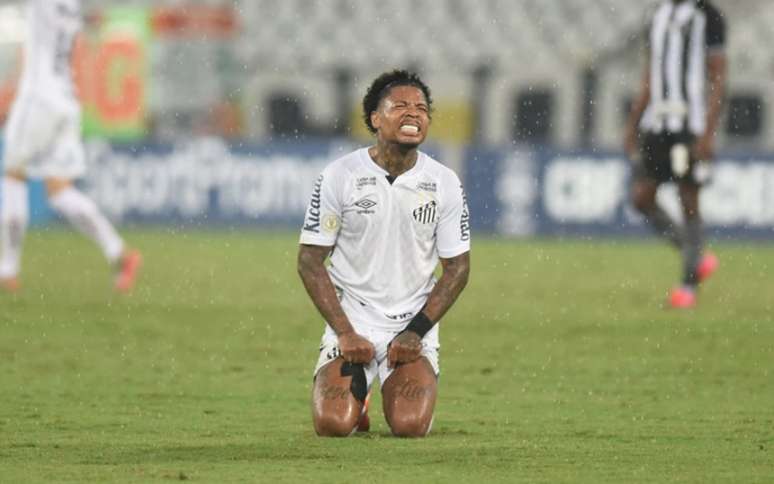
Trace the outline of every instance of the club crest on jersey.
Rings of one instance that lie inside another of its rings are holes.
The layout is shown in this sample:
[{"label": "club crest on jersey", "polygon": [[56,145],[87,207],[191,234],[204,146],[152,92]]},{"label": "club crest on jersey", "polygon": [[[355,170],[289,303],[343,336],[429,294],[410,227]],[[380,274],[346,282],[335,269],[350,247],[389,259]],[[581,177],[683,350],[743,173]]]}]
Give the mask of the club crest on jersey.
[{"label": "club crest on jersey", "polygon": [[421,223],[426,224],[434,223],[436,221],[437,211],[437,202],[433,200],[415,209],[412,213],[415,220]]},{"label": "club crest on jersey", "polygon": [[374,201],[366,197],[354,203],[354,205],[362,210],[357,211],[358,214],[372,214],[376,211],[370,210],[378,204]]}]

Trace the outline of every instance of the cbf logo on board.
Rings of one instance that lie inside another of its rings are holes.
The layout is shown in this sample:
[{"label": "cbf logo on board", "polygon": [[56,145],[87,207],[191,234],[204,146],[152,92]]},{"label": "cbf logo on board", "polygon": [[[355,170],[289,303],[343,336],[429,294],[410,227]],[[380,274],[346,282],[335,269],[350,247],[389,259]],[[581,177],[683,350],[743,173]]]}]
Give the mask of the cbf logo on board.
[{"label": "cbf logo on board", "polygon": [[423,224],[427,224],[435,222],[437,213],[437,201],[431,201],[430,202],[419,207],[415,209],[412,213],[415,220]]}]

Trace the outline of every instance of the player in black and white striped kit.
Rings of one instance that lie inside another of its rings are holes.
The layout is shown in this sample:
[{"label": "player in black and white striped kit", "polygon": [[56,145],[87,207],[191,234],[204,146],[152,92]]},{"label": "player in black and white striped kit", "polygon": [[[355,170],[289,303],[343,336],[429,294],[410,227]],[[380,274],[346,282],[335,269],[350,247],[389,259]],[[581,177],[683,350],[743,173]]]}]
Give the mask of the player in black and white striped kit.
[{"label": "player in black and white striped kit", "polygon": [[[726,25],[722,14],[709,0],[668,0],[660,4],[653,17],[648,34],[648,59],[639,94],[634,103],[626,126],[625,149],[633,164],[632,200],[634,205],[658,234],[668,240],[681,251],[683,259],[683,277],[681,285],[672,290],[668,303],[675,308],[693,307],[696,303],[696,291],[698,284],[714,272],[718,264],[717,258],[703,247],[703,232],[699,206],[700,187],[709,180],[717,130],[724,101],[727,65],[725,51]],[[682,225],[673,221],[656,201],[657,189],[662,182],[674,182],[678,185],[684,221]]]}]

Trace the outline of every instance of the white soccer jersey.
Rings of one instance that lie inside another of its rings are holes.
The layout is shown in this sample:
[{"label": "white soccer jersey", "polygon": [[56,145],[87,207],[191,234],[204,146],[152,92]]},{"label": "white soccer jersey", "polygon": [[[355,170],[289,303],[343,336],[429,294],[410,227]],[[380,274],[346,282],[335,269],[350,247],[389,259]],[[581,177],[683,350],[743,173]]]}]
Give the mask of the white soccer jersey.
[{"label": "white soccer jersey", "polygon": [[78,0],[29,0],[27,12],[27,35],[25,41],[24,65],[17,95],[12,106],[4,132],[3,155],[4,169],[21,172],[31,177],[76,179],[85,172],[85,154],[80,135],[81,124],[80,120],[81,110],[74,88],[71,69],[71,53],[76,34],[81,27],[80,4]]},{"label": "white soccer jersey", "polygon": [[28,0],[26,21],[27,27],[24,49],[23,69],[19,85],[18,98],[22,99],[28,96],[43,97],[55,107],[68,110],[78,110],[79,105],[74,86],[71,69],[71,55],[76,36],[82,26],[80,0]]},{"label": "white soccer jersey", "polygon": [[390,183],[387,178],[388,173],[374,162],[365,148],[349,154],[328,165],[316,182],[301,232],[300,244],[334,246],[328,271],[335,286],[364,305],[370,306],[385,316],[384,321],[397,328],[422,308],[435,283],[434,272],[440,258],[451,258],[470,250],[469,214],[463,189],[459,179],[453,171],[420,152],[414,167]]}]

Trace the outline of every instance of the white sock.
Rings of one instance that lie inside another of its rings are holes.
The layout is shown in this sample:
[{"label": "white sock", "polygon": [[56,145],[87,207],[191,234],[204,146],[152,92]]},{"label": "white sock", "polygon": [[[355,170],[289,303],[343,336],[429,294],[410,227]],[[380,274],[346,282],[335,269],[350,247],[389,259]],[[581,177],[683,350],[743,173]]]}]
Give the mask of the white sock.
[{"label": "white sock", "polygon": [[0,278],[9,278],[16,277],[20,270],[20,266],[23,242],[29,220],[28,195],[27,183],[5,176],[2,180],[0,187]]},{"label": "white sock", "polygon": [[92,240],[98,245],[109,262],[114,263],[120,258],[124,248],[124,243],[113,226],[100,211],[91,199],[73,187],[68,187],[57,192],[50,200],[52,207],[80,232]]}]

